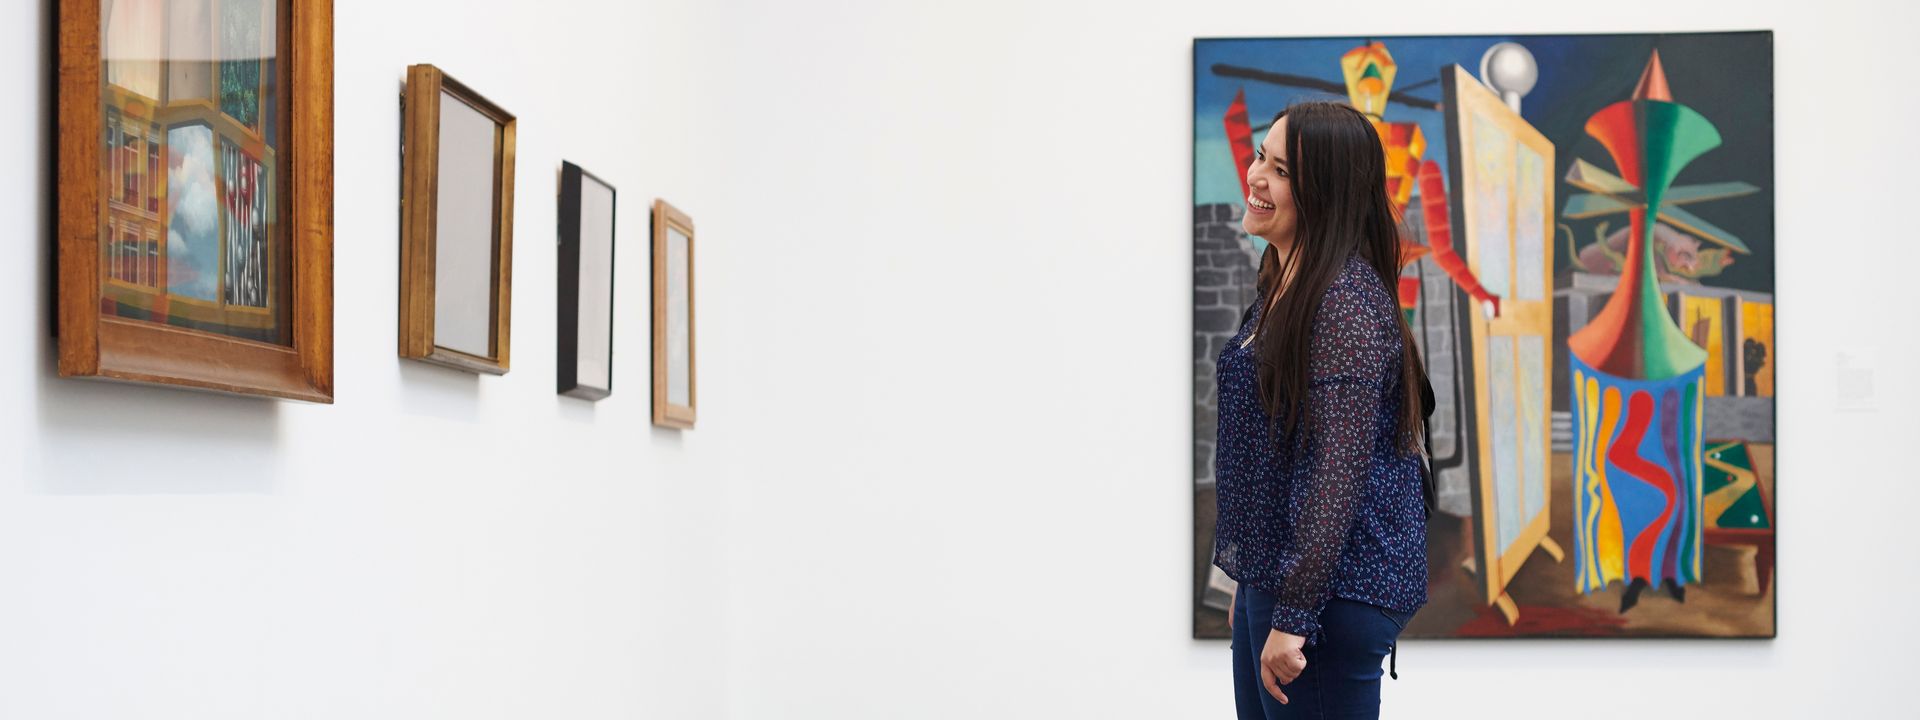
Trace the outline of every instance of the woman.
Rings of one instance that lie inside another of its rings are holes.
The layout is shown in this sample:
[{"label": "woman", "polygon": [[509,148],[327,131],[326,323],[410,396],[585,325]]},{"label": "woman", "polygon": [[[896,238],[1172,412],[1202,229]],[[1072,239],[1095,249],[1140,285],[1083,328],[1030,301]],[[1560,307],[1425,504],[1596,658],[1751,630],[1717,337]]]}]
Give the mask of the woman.
[{"label": "woman", "polygon": [[1249,193],[1243,227],[1269,243],[1259,267],[1257,300],[1218,359],[1218,511],[1214,562],[1239,583],[1231,613],[1237,712],[1241,720],[1296,718],[1378,718],[1382,660],[1394,650],[1398,634],[1426,598],[1425,507],[1422,491],[1420,360],[1392,294],[1399,268],[1398,225],[1386,192],[1383,151],[1375,130],[1364,115],[1343,104],[1313,101],[1280,112],[1247,171]]}]

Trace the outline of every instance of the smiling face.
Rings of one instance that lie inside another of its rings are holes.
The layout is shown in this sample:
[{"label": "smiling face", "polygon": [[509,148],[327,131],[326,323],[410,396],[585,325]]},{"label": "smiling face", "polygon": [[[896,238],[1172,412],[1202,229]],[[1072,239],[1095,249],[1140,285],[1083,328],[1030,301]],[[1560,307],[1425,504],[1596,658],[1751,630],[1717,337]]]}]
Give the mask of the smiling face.
[{"label": "smiling face", "polygon": [[1284,249],[1291,246],[1296,226],[1297,212],[1292,196],[1291,171],[1285,146],[1287,118],[1283,116],[1274,123],[1256,150],[1254,161],[1247,169],[1248,194],[1242,229]]}]

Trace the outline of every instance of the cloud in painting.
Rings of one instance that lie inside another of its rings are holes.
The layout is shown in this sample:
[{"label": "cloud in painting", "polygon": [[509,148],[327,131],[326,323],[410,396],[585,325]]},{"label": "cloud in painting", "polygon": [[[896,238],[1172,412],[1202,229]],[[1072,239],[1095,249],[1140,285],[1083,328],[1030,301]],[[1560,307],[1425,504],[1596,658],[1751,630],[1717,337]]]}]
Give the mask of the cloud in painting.
[{"label": "cloud in painting", "polygon": [[168,225],[169,291],[176,295],[211,301],[216,299],[219,255],[218,234],[218,199],[215,181],[215,162],[211,129],[203,124],[170,128],[167,139],[169,164],[168,177],[170,208]]}]

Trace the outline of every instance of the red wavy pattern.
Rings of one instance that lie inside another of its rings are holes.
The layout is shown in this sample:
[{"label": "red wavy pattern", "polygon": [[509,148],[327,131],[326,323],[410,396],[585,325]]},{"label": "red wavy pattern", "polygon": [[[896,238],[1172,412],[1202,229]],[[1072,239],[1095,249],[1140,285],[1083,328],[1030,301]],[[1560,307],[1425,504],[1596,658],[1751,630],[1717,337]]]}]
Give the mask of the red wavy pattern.
[{"label": "red wavy pattern", "polygon": [[1676,487],[1672,476],[1660,465],[1645,460],[1638,455],[1638,449],[1652,420],[1654,410],[1652,397],[1644,391],[1636,391],[1631,394],[1622,432],[1608,448],[1608,460],[1631,476],[1660,490],[1665,497],[1665,506],[1656,520],[1637,534],[1629,548],[1627,569],[1629,577],[1651,579],[1652,552],[1663,528],[1672,516],[1676,497]]}]

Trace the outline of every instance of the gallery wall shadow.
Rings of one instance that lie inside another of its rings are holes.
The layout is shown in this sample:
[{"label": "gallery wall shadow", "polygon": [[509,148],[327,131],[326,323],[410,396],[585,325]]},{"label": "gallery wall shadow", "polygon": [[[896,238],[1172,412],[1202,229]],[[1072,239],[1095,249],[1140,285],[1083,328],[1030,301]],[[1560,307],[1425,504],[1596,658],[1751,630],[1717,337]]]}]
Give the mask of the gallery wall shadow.
[{"label": "gallery wall shadow", "polygon": [[[57,196],[55,192],[56,118],[52,111],[44,114],[36,142],[42,175],[38,190],[43,211],[36,229],[39,236],[35,296],[43,303],[42,328],[32,339],[39,361],[34,393],[38,416],[37,457],[20,458],[28,492],[81,495],[272,493],[275,487],[274,454],[280,433],[280,412],[276,401],[127,383],[59,378],[56,367],[55,224]],[[54,108],[58,59],[57,0],[42,0],[43,34],[47,55],[38,95],[41,107]]]},{"label": "gallery wall shadow", "polygon": [[588,425],[592,424],[595,420],[599,403],[606,400],[591,400],[574,397],[562,394],[556,392],[555,396],[559,416],[567,422]]},{"label": "gallery wall shadow", "polygon": [[480,375],[467,371],[396,357],[395,361],[400,369],[402,407],[409,414],[471,423],[478,418],[480,409],[479,389],[482,379]]},{"label": "gallery wall shadow", "polygon": [[650,434],[653,446],[680,449],[684,447],[684,435],[686,431],[649,424]]},{"label": "gallery wall shadow", "polygon": [[276,486],[277,450],[281,433],[280,401],[107,381],[58,378],[54,360],[54,340],[50,334],[38,338],[41,360],[35,394],[39,424],[38,459],[22,462],[28,469],[29,491],[50,494],[97,495],[273,493]]}]

